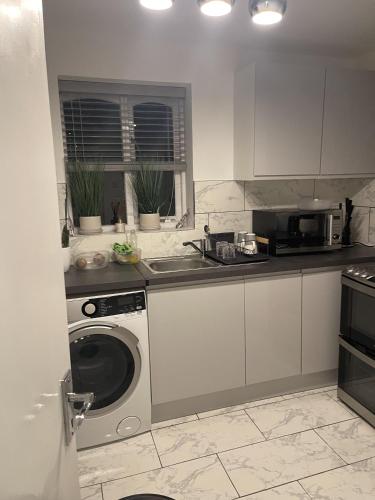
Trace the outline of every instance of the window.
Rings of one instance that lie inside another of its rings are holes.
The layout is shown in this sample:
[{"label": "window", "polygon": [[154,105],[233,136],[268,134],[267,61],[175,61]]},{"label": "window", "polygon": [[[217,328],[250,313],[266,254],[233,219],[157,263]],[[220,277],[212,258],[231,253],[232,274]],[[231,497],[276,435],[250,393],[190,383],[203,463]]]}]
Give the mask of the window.
[{"label": "window", "polygon": [[138,209],[129,180],[130,173],[142,165],[149,165],[163,171],[163,181],[161,190],[163,202],[160,212],[162,220],[169,219],[179,220],[187,210],[188,189],[186,180],[191,180],[191,170],[188,166],[187,115],[187,87],[181,87],[72,81],[64,80],[60,82],[60,98],[63,133],[64,155],[66,161],[99,162],[104,165],[105,177],[105,188],[103,212],[103,224],[114,224],[114,208],[125,203],[127,223],[132,226],[138,222]]}]

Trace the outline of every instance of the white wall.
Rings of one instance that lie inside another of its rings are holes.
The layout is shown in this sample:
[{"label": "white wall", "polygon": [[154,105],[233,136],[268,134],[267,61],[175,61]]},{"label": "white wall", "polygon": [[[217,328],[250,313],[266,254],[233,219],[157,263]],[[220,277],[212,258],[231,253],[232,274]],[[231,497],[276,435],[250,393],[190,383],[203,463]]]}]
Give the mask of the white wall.
[{"label": "white wall", "polygon": [[85,10],[83,5],[71,6],[65,9],[54,0],[46,0],[46,43],[53,130],[59,182],[64,182],[63,156],[57,83],[58,76],[178,83],[190,83],[192,87],[193,153],[194,180],[234,180],[233,157],[233,113],[234,71],[239,67],[257,60],[269,60],[311,64],[353,66],[353,60],[297,54],[277,54],[251,50],[247,47],[226,46],[223,41],[220,47],[209,38],[203,43],[184,39],[184,32],[180,37],[162,41],[150,32],[150,26],[133,26],[126,18],[116,19],[106,9],[103,1],[103,22],[98,21],[98,13],[93,6],[90,11]]},{"label": "white wall", "polygon": [[47,30],[47,56],[55,150],[58,166],[58,181],[64,181],[63,156],[61,136],[59,103],[57,83],[58,76],[69,76],[153,82],[184,83],[192,84],[193,156],[194,179],[231,179],[233,175],[233,139],[232,135],[233,111],[233,63],[232,58],[211,48],[203,50],[201,46],[164,46],[145,43],[142,39],[130,40],[109,31],[101,33],[87,29],[78,34],[69,29],[69,37],[59,32]]}]

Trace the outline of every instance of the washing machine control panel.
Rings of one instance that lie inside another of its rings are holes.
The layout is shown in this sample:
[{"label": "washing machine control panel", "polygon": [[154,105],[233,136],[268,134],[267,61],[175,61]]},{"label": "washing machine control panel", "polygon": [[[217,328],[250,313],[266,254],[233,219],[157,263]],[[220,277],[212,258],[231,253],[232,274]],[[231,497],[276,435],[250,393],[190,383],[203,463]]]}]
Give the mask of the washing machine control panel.
[{"label": "washing machine control panel", "polygon": [[91,318],[96,318],[138,312],[146,309],[145,292],[137,292],[135,293],[122,294],[111,296],[99,297],[88,299],[82,305],[81,311],[84,316]]}]

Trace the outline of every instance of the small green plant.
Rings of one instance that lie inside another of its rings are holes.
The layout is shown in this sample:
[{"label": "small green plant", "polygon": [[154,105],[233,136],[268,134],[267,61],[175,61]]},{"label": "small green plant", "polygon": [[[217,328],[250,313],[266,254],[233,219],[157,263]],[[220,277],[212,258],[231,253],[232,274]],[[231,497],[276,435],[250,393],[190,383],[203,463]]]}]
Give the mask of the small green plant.
[{"label": "small green plant", "polygon": [[138,170],[133,173],[131,177],[131,182],[138,201],[139,213],[146,214],[150,214],[159,213],[160,209],[165,203],[161,198],[161,190],[163,178],[163,171],[152,169],[151,167],[141,166]]},{"label": "small green plant", "polygon": [[68,174],[70,194],[74,216],[77,220],[81,217],[99,216],[102,212],[103,206],[104,184],[104,175],[103,166],[99,164],[87,164],[79,162],[69,163],[67,168]]}]

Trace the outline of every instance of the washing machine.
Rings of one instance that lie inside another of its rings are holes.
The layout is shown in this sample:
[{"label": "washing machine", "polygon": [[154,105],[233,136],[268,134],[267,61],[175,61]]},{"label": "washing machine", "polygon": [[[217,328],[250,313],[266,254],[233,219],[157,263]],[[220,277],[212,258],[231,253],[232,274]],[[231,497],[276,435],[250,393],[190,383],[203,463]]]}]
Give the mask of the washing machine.
[{"label": "washing machine", "polygon": [[79,449],[100,445],[116,441],[148,431],[151,427],[151,402],[148,327],[145,291],[141,291],[68,299],[67,303],[71,364],[74,392],[78,393],[93,392],[95,397],[93,404],[77,433],[77,445]]}]

